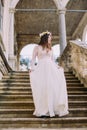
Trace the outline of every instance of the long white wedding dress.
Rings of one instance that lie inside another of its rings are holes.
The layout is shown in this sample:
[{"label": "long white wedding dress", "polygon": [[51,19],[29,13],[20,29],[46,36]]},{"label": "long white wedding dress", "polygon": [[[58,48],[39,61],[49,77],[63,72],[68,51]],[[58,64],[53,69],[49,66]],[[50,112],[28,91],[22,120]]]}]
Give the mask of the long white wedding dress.
[{"label": "long white wedding dress", "polygon": [[[39,45],[34,48],[32,61],[31,65],[31,69],[33,69],[34,70],[30,72],[30,80],[32,91],[33,97],[35,108],[35,110],[33,114],[39,117],[43,115],[46,115],[52,117],[56,115],[60,116],[64,116],[64,115],[68,114],[68,103],[67,94],[66,83],[65,79],[64,72],[63,68],[57,65],[53,60],[53,54],[52,50],[48,52],[45,50],[43,50],[42,46]],[[39,62],[38,60],[38,65],[34,66],[36,57],[37,55]]]}]

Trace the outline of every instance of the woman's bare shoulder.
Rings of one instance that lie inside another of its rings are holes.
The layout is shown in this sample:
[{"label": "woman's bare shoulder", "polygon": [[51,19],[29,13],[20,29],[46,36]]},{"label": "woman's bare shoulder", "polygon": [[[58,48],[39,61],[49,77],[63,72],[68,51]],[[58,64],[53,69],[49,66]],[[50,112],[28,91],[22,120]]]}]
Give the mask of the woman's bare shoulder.
[{"label": "woman's bare shoulder", "polygon": [[34,48],[34,50],[37,50],[38,49],[38,45],[37,44]]},{"label": "woman's bare shoulder", "polygon": [[37,51],[41,50],[41,46],[40,45],[36,45],[34,48],[34,52],[39,52]]},{"label": "woman's bare shoulder", "polygon": [[38,49],[42,49],[42,46],[41,45],[37,45],[36,48]]}]

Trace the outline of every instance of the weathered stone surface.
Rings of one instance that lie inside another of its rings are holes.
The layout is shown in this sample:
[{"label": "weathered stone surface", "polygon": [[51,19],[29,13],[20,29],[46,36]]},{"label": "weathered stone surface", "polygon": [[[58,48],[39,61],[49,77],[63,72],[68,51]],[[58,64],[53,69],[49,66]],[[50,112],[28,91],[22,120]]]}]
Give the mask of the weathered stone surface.
[{"label": "weathered stone surface", "polygon": [[75,74],[85,86],[86,88],[87,86],[87,45],[83,44],[82,43],[82,42],[75,41],[71,41],[67,46],[65,50],[64,51],[63,55],[61,56],[60,63],[65,69],[66,70],[72,70]]}]

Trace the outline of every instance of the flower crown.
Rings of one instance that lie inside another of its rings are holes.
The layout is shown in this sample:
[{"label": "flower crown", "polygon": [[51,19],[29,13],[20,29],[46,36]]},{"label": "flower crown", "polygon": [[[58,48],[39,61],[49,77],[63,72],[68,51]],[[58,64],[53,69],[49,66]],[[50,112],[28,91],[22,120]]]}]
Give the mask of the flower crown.
[{"label": "flower crown", "polygon": [[52,34],[48,31],[44,32],[43,32],[39,34],[40,37],[44,36],[46,34]]}]

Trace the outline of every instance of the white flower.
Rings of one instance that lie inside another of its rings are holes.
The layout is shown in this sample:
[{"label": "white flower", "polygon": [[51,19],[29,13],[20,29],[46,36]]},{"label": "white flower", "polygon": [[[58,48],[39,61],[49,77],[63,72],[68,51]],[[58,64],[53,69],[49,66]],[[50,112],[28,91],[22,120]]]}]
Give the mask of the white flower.
[{"label": "white flower", "polygon": [[52,34],[48,31],[44,32],[43,32],[38,35],[41,37],[46,34]]}]

